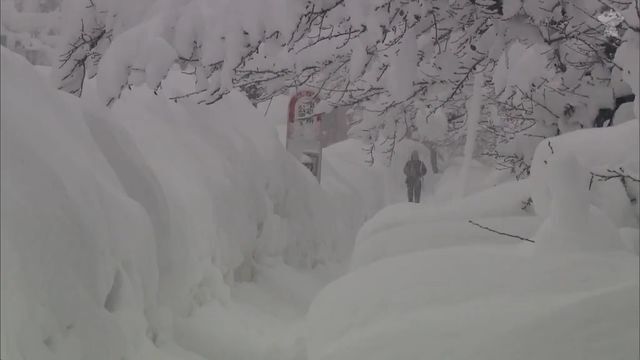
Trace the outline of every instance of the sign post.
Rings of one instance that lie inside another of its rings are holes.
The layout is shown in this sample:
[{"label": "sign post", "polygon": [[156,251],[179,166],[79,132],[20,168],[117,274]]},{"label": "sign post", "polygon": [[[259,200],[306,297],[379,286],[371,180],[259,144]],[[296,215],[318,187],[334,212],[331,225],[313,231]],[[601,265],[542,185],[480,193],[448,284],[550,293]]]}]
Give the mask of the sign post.
[{"label": "sign post", "polygon": [[303,90],[298,92],[290,99],[288,111],[287,134],[286,149],[307,167],[320,182],[321,173],[322,151],[321,114],[314,114],[314,109],[317,102],[315,97],[315,93],[309,90]]}]

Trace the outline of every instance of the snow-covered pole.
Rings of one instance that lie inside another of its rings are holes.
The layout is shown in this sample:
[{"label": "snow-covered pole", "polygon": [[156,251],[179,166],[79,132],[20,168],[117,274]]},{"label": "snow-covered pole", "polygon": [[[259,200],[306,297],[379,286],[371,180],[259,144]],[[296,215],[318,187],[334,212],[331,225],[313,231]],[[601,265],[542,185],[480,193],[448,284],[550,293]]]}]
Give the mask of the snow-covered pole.
[{"label": "snow-covered pole", "polygon": [[455,194],[455,198],[463,198],[467,184],[469,171],[473,155],[481,113],[481,102],[482,98],[481,94],[482,88],[482,80],[483,74],[479,72],[475,74],[472,97],[467,104],[467,128],[466,141],[464,149],[464,156],[461,170],[459,187],[457,193]]}]

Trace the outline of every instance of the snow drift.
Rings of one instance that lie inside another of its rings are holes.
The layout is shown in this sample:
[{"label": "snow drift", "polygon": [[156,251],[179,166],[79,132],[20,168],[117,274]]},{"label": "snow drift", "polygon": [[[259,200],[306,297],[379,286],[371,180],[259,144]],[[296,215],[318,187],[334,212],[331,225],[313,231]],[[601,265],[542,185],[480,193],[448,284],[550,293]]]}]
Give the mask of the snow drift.
[{"label": "snow drift", "polygon": [[173,103],[145,88],[134,89],[109,109],[97,107],[95,89],[85,88],[86,98],[80,99],[55,90],[23,59],[2,48],[2,203],[2,359],[127,359],[202,358],[175,344],[173,320],[190,314],[209,301],[228,302],[230,282],[252,279],[255,262],[266,256],[280,257],[288,264],[302,268],[339,260],[338,244],[344,228],[332,204],[309,172],[285,152],[274,131],[240,94],[233,93],[213,107]]},{"label": "snow drift", "polygon": [[[321,291],[310,307],[308,352],[310,360],[367,359],[410,359],[423,358],[446,359],[638,359],[638,237],[637,206],[638,120],[631,120],[607,129],[584,130],[546,140],[536,149],[531,179],[505,182],[444,204],[396,204],[383,209],[359,230],[352,257],[350,272]],[[628,176],[624,182],[619,177],[602,178],[608,168]],[[437,188],[435,194],[448,192]],[[473,179],[481,183],[483,176]]]},{"label": "snow drift", "polygon": [[582,253],[531,256],[517,253],[507,247],[482,245],[445,248],[387,258],[358,269],[326,287],[313,302],[309,314],[310,330],[309,359],[414,359],[418,358],[455,359],[633,359],[638,357],[638,256],[622,252],[606,256]]},{"label": "snow drift", "polygon": [[[607,175],[608,170],[621,171],[638,180],[640,159],[638,154],[639,142],[639,134],[638,120],[634,119],[612,127],[604,128],[584,129],[544,140],[537,146],[531,166],[532,196],[537,214],[548,215],[550,211],[551,198],[549,169],[554,159],[562,158],[568,156],[575,156],[579,163],[585,170],[584,178],[589,182],[590,174]],[[607,208],[616,222],[624,222],[630,220],[616,216],[614,208],[625,205],[624,203],[612,204],[603,204],[608,200],[621,198],[611,194],[616,192],[626,199],[627,210],[629,206],[625,190],[618,178],[607,181],[600,181],[596,178],[591,184],[592,202]],[[638,197],[638,183],[633,181],[628,181],[627,191],[631,197]]]}]

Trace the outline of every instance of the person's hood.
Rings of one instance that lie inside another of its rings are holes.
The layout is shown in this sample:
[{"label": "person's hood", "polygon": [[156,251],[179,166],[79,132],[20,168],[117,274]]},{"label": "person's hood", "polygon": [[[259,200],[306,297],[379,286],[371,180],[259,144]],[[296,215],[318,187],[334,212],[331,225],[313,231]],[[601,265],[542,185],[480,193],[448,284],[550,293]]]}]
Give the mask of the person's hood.
[{"label": "person's hood", "polygon": [[415,149],[411,154],[411,160],[419,160],[419,156],[417,151]]}]

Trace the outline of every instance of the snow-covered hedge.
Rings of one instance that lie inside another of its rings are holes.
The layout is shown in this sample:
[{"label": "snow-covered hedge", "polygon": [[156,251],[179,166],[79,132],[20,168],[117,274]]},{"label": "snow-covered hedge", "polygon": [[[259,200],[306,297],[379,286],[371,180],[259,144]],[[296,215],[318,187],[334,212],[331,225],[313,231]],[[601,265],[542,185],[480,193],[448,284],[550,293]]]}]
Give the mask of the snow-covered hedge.
[{"label": "snow-covered hedge", "polygon": [[[319,293],[310,308],[308,353],[311,360],[365,359],[570,359],[638,359],[638,162],[638,120],[631,120],[610,128],[582,130],[544,140],[535,151],[531,177],[527,180],[506,182],[444,204],[397,204],[383,209],[363,226],[357,236],[349,273],[329,285]],[[447,188],[454,176],[443,176],[439,185]]]},{"label": "snow-covered hedge", "polygon": [[[582,168],[583,174],[577,174],[585,184],[579,185],[591,192],[586,196],[587,200],[599,206],[601,210],[606,211],[613,221],[620,226],[633,224],[633,219],[628,216],[633,213],[629,199],[638,199],[638,182],[631,179],[638,179],[640,157],[638,153],[639,143],[639,134],[638,120],[636,119],[608,128],[579,130],[542,141],[536,149],[532,163],[531,172],[532,196],[537,214],[549,215],[552,200],[551,175],[554,161],[569,156],[575,157]],[[605,181],[602,176],[617,175],[611,171],[630,176],[625,181],[625,185],[620,181],[620,177]],[[634,225],[637,227],[637,218]]]},{"label": "snow-covered hedge", "polygon": [[230,281],[250,279],[254,262],[264,256],[275,256],[294,266],[307,267],[340,259],[337,243],[343,240],[341,220],[312,175],[285,152],[274,131],[242,95],[233,93],[213,107],[173,103],[147,89],[136,89],[108,109],[94,106],[90,88],[86,89],[86,98],[80,99],[53,89],[24,59],[2,48],[2,145],[1,232],[2,256],[2,359],[126,359],[200,358],[174,344],[172,318],[186,316],[206,301],[228,301]]}]

